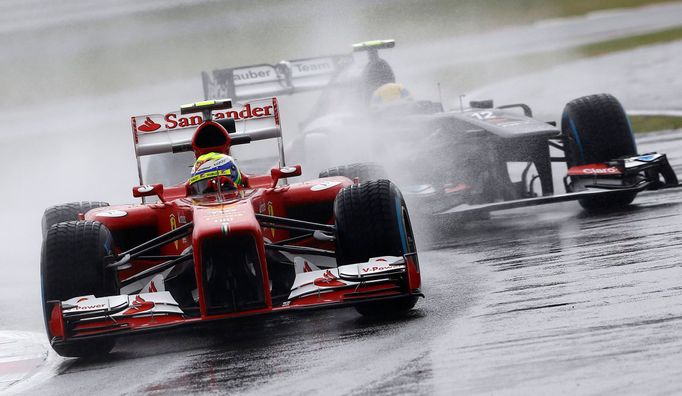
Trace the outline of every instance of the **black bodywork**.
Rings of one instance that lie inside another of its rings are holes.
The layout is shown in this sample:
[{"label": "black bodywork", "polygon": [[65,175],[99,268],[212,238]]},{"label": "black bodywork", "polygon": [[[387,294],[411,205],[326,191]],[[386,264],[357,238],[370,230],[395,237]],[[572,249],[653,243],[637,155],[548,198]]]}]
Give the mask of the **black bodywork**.
[{"label": "black bodywork", "polygon": [[[368,55],[363,60],[352,54],[284,61],[274,65],[259,65],[202,73],[205,94],[208,99],[223,92],[237,98],[247,98],[265,94],[288,94],[317,89],[322,91],[308,118],[300,124],[300,132],[286,154],[306,169],[315,173],[344,164],[367,161],[377,162],[386,167],[389,176],[399,184],[406,198],[416,210],[429,214],[462,213],[572,200],[593,200],[595,195],[601,194],[606,198],[617,195],[614,190],[633,195],[642,190],[676,186],[679,182],[664,157],[624,170],[617,183],[609,181],[614,175],[591,175],[607,183],[597,182],[584,183],[584,176],[564,176],[565,193],[556,196],[552,163],[566,163],[568,168],[576,165],[572,151],[575,141],[562,126],[535,119],[529,106],[520,103],[494,107],[493,100],[473,101],[457,110],[445,111],[439,102],[410,100],[374,107],[370,102],[371,93],[383,84],[395,82],[395,74],[390,65],[379,56],[379,49],[393,47],[393,41],[359,46]],[[279,77],[272,81],[246,83],[234,80],[234,73],[269,68]],[[327,63],[327,72],[307,76],[294,73],[300,66],[313,62]],[[617,103],[609,115],[627,124],[625,114],[616,98],[596,98]],[[626,152],[599,161],[616,161],[635,156],[637,152]],[[628,124],[626,140],[634,141]],[[518,164],[512,176],[510,164]]]}]

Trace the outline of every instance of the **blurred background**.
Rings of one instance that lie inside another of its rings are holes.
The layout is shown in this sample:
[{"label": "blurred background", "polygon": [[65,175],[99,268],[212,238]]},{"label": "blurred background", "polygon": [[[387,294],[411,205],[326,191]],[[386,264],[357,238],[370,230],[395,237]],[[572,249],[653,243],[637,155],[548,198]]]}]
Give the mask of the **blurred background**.
[{"label": "blurred background", "polygon": [[[503,0],[326,0],[255,1],[123,0],[84,1],[7,0],[0,2],[0,173],[4,187],[0,217],[0,329],[37,329],[41,328],[39,275],[41,215],[48,205],[79,200],[101,200],[113,203],[134,203],[130,190],[138,182],[129,121],[131,115],[175,110],[180,104],[202,98],[200,72],[227,67],[349,52],[351,43],[374,39],[396,39],[397,47],[382,54],[394,67],[398,79],[418,98],[438,100],[441,96],[446,108],[458,108],[460,94],[470,99],[494,99],[498,102],[528,102],[540,117],[557,120],[566,101],[590,93],[609,92],[619,97],[628,110],[682,110],[682,78],[678,77],[682,54],[682,2],[631,0]],[[296,134],[298,121],[307,116],[311,102],[282,100],[285,141]]]}]

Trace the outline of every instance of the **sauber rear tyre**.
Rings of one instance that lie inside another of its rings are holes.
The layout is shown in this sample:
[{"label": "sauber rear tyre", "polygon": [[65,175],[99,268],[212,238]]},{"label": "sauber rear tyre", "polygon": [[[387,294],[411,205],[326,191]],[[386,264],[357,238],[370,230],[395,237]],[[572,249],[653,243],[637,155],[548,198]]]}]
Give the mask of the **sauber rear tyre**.
[{"label": "sauber rear tyre", "polygon": [[[597,94],[578,98],[568,103],[565,107],[562,119],[562,132],[567,137],[566,154],[568,167],[603,162],[626,156],[633,156],[637,154],[636,144],[628,118],[620,102],[610,94]],[[579,204],[588,210],[598,210],[609,209],[627,206],[634,200],[636,193],[621,193],[607,196],[609,198],[599,197],[581,199]]]},{"label": "sauber rear tyre", "polygon": [[[388,180],[377,180],[346,187],[339,192],[334,203],[335,222],[337,231],[336,242],[337,265],[343,265],[368,261],[371,257],[386,256],[402,256],[408,253],[416,253],[416,246],[408,211],[399,189]],[[363,315],[372,316],[390,316],[402,314],[413,308],[419,298],[411,296],[401,299],[371,302],[356,306],[357,311]]]},{"label": "sauber rear tyre", "polygon": [[383,166],[375,163],[354,163],[352,164],[340,166],[327,169],[319,173],[320,178],[335,176],[343,176],[351,179],[358,178],[360,182],[365,182],[373,180],[383,179],[387,179],[387,174]]},{"label": "sauber rear tyre", "polygon": [[110,203],[93,201],[83,201],[79,202],[74,202],[53,206],[45,210],[42,220],[42,234],[44,239],[52,224],[53,225],[61,222],[78,220],[79,214],[84,214],[92,209],[109,206]]},{"label": "sauber rear tyre", "polygon": [[[104,258],[110,254],[113,241],[110,232],[102,223],[90,221],[70,221],[56,224],[50,227],[43,242],[41,258],[41,281],[44,312],[48,338],[52,337],[47,325],[50,314],[47,301],[63,301],[77,296],[94,295],[98,297],[119,295],[119,287],[115,271],[105,268]],[[87,340],[55,345],[54,349],[58,354],[68,357],[79,357],[106,354],[114,347],[114,339]]]}]

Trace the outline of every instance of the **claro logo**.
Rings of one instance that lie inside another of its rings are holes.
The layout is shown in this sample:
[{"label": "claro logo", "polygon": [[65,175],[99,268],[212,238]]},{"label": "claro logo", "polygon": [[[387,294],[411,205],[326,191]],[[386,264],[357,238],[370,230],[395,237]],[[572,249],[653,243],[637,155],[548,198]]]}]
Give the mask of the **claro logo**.
[{"label": "claro logo", "polygon": [[581,171],[585,174],[617,174],[621,173],[619,169],[615,167],[611,167],[607,168],[586,168]]},{"label": "claro logo", "polygon": [[[232,118],[235,120],[242,120],[263,117],[273,116],[273,106],[270,105],[261,107],[252,107],[251,104],[246,104],[241,111],[233,110],[213,113],[213,119],[220,120],[218,119]],[[202,115],[182,116],[175,112],[166,114],[163,119],[165,128],[169,130],[200,125],[203,121]],[[150,117],[146,117],[145,121],[137,128],[139,132],[154,132],[162,126],[153,121]]]}]

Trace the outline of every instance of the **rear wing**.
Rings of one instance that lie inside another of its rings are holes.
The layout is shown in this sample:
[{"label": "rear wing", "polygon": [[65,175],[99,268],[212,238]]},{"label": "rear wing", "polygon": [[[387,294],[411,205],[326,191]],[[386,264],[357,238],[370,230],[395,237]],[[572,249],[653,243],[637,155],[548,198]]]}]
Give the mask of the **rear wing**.
[{"label": "rear wing", "polygon": [[[202,72],[202,80],[205,99],[213,99],[227,97],[237,100],[249,99],[267,96],[286,95],[323,88],[329,85],[335,76],[354,62],[353,53],[346,54],[307,58],[280,62],[276,64],[261,64],[232,68],[218,69],[211,72]],[[364,51],[368,52],[371,58],[375,58],[379,49],[395,47],[395,40],[375,40],[352,45],[354,52]]]},{"label": "rear wing", "polygon": [[[131,122],[140,183],[143,184],[140,157],[166,153],[178,153],[192,150],[192,137],[197,127],[204,121],[204,117],[201,113],[183,114],[180,110],[161,114],[148,114],[131,117]],[[268,139],[278,139],[280,167],[285,167],[282,136],[277,98],[271,97],[240,103],[228,109],[210,111],[212,120],[225,127],[231,137],[231,145],[245,144],[254,141]]]}]

